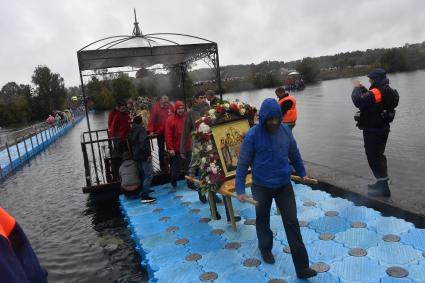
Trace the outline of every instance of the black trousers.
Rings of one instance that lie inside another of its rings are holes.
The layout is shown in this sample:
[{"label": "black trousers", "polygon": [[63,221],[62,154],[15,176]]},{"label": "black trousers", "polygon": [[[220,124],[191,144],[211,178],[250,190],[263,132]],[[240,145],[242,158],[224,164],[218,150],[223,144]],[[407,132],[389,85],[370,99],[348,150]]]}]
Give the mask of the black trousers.
[{"label": "black trousers", "polygon": [[160,165],[160,167],[162,171],[166,169],[165,158],[164,160],[165,152],[165,139],[164,135],[159,135],[157,136],[158,152],[159,150],[158,154]]},{"label": "black trousers", "polygon": [[177,186],[177,181],[180,176],[182,169],[186,175],[188,172],[188,168],[190,161],[191,155],[190,153],[186,153],[186,159],[181,158],[180,154],[176,152],[175,156],[172,157],[171,162],[171,183],[173,187]]},{"label": "black trousers", "polygon": [[367,158],[368,163],[372,171],[375,178],[380,179],[388,178],[387,165],[387,160],[384,154],[389,133],[389,129],[383,129],[378,131],[363,130],[364,143],[365,151]]},{"label": "black trousers", "polygon": [[300,272],[304,269],[309,267],[309,261],[307,252],[303,242],[299,224],[297,217],[297,212],[295,198],[292,186],[293,185],[289,184],[279,189],[274,189],[266,188],[255,185],[252,186],[252,191],[254,199],[257,200],[258,204],[255,208],[256,210],[256,229],[259,247],[260,251],[264,252],[271,251],[273,247],[273,234],[270,228],[270,212],[273,199],[275,200],[276,204],[280,211],[289,246],[291,250],[291,254],[296,271]]}]

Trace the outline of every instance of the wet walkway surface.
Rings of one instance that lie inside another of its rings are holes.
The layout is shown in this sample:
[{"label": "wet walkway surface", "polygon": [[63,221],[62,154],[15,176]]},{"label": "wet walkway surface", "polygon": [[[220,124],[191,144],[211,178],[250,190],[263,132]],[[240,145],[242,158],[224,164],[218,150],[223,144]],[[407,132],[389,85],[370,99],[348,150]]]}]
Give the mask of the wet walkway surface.
[{"label": "wet walkway surface", "polygon": [[[277,261],[273,266],[263,262],[258,249],[255,228],[255,211],[252,205],[233,202],[243,219],[238,224],[238,231],[234,232],[226,220],[211,221],[208,205],[199,203],[197,193],[186,188],[184,183],[180,181],[177,193],[169,193],[169,185],[155,187],[156,204],[150,205],[142,204],[137,200],[129,200],[122,196],[120,198],[121,208],[130,230],[137,251],[143,259],[142,264],[147,269],[151,282],[321,282],[325,283],[340,282],[425,282],[425,230],[416,228],[413,224],[394,217],[386,217],[376,210],[362,206],[357,206],[345,199],[333,197],[324,191],[312,189],[306,185],[296,184],[294,188],[302,234],[310,258],[310,262],[319,272],[318,276],[309,280],[300,280],[296,278],[281,219],[273,206],[271,214],[271,228],[274,232],[274,252]],[[225,218],[224,206],[220,205],[219,212]]]}]

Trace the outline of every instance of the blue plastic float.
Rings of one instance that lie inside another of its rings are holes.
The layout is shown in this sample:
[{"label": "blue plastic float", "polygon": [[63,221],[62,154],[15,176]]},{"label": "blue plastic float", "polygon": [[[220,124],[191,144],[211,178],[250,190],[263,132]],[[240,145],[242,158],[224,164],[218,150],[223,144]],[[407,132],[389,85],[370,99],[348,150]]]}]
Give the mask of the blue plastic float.
[{"label": "blue plastic float", "polygon": [[[370,208],[355,206],[352,202],[339,198],[334,198],[327,193],[299,184],[294,184],[299,220],[306,221],[301,229],[302,235],[308,251],[311,264],[321,263],[328,270],[309,280],[300,280],[296,277],[291,255],[282,250],[287,246],[287,242],[280,216],[275,214],[276,208],[272,207],[271,228],[275,233],[273,252],[277,261],[273,266],[262,262],[257,245],[255,226],[244,220],[255,219],[254,206],[234,200],[234,206],[243,218],[238,224],[238,231],[234,233],[225,218],[224,206],[219,205],[218,210],[223,219],[209,222],[210,214],[208,205],[200,203],[196,192],[190,190],[185,186],[185,182],[179,182],[177,193],[169,193],[170,185],[156,186],[154,195],[158,201],[151,205],[142,204],[137,200],[130,200],[121,195],[120,199],[121,207],[134,241],[136,250],[142,259],[141,264],[148,272],[150,282],[268,282],[273,279],[282,279],[288,282],[318,282],[322,283],[345,282],[380,282],[384,283],[425,282],[425,230],[415,228],[413,224],[393,217],[384,217],[378,212]],[[392,273],[390,267],[401,267],[401,273]],[[361,249],[362,255],[351,253],[352,249]],[[247,261],[254,264],[246,266]],[[405,276],[400,278],[392,276]]]}]

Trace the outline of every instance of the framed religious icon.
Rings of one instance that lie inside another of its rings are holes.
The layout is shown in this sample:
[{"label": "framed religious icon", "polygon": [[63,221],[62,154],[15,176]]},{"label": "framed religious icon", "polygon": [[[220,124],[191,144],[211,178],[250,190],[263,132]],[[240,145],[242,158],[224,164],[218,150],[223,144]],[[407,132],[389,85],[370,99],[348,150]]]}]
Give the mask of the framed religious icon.
[{"label": "framed religious icon", "polygon": [[249,125],[248,119],[240,119],[214,125],[211,128],[214,143],[217,149],[223,171],[226,178],[232,177],[236,175],[236,168],[243,139],[243,137],[250,128],[250,123]]}]

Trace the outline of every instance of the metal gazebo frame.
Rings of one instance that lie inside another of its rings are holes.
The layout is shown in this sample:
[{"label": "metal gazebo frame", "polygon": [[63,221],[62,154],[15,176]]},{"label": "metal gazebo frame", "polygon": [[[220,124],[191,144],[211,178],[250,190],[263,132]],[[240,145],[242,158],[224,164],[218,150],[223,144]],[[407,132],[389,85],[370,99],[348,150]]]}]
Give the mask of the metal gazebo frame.
[{"label": "metal gazebo frame", "polygon": [[[91,145],[91,153],[93,157],[93,162],[96,186],[102,186],[99,177],[92,133],[98,137],[98,131],[92,131],[88,113],[86,89],[85,89],[83,77],[96,74],[83,74],[84,71],[88,71],[107,70],[106,74],[110,73],[108,68],[115,68],[132,67],[132,71],[136,71],[141,68],[147,68],[161,64],[165,68],[176,67],[180,68],[184,101],[186,102],[186,95],[184,91],[184,76],[187,65],[203,59],[210,66],[215,69],[216,80],[220,97],[222,100],[222,85],[220,71],[218,48],[217,43],[201,37],[178,33],[159,33],[143,34],[138,24],[136,13],[134,9],[134,14],[135,20],[132,35],[121,35],[106,37],[95,41],[85,46],[77,51],[78,64],[84,105],[86,114],[88,132],[83,133],[83,140],[85,140],[85,134],[88,133],[89,141],[85,142],[83,149],[86,177],[86,187],[93,187],[90,167],[85,146],[86,142]],[[178,37],[183,39],[196,40],[201,41],[197,43],[181,44],[175,41],[174,37]],[[99,164],[102,165],[102,159]]]}]

